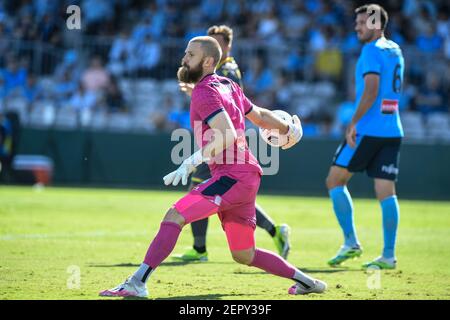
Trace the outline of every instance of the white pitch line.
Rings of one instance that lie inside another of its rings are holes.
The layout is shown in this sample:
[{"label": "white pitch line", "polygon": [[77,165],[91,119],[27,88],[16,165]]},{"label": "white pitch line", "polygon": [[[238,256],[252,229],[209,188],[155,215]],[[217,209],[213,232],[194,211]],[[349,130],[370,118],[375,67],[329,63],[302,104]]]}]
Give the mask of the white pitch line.
[{"label": "white pitch line", "polygon": [[[8,234],[0,235],[0,241],[26,240],[45,239],[61,239],[84,238],[91,238],[116,237],[135,237],[150,236],[154,233],[148,231],[142,232],[118,231],[119,232],[103,231],[96,231],[94,232],[81,232],[55,233],[33,234]],[[223,233],[221,230],[212,230],[208,232],[210,234]]]},{"label": "white pitch line", "polygon": [[22,240],[33,239],[59,239],[82,238],[98,238],[112,236],[131,236],[136,237],[141,236],[145,236],[149,234],[148,232],[136,232],[122,231],[118,232],[100,231],[94,232],[72,233],[65,233],[43,234],[12,234],[0,235],[0,241]]}]

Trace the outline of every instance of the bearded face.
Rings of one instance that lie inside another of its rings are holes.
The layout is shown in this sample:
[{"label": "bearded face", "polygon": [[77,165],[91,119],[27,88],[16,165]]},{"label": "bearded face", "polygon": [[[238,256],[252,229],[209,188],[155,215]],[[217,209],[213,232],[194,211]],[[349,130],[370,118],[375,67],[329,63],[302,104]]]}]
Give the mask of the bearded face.
[{"label": "bearded face", "polygon": [[358,39],[363,43],[369,42],[373,38],[375,34],[375,30],[369,28],[367,24],[367,20],[368,18],[367,14],[358,14],[355,23],[355,30],[357,34]]},{"label": "bearded face", "polygon": [[373,39],[375,31],[368,29],[364,29],[366,30],[359,31],[357,34],[358,39],[363,43],[367,43],[368,42],[372,39]]},{"label": "bearded face", "polygon": [[193,67],[188,67],[190,66],[185,63],[183,63],[181,67],[178,69],[177,74],[178,79],[180,82],[189,83],[197,83],[200,79],[203,73],[203,68],[202,66],[203,62],[203,58],[197,65]]}]

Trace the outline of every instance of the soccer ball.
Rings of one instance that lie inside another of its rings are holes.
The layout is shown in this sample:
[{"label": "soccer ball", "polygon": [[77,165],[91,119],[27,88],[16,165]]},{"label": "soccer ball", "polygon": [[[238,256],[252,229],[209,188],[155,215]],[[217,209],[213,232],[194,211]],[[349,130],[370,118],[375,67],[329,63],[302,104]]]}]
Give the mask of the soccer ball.
[{"label": "soccer ball", "polygon": [[[259,131],[260,135],[265,142],[270,145],[274,147],[281,147],[287,144],[288,142],[288,136],[286,135],[281,134],[276,130],[267,129],[259,128]],[[292,116],[288,113],[282,110],[274,110],[273,113],[277,116],[288,122],[292,122]]]}]

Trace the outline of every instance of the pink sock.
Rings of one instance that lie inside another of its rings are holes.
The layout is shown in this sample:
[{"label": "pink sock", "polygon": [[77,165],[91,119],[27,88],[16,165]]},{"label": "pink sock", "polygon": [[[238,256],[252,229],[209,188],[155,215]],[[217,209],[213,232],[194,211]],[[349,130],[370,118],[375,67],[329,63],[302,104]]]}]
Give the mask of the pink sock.
[{"label": "pink sock", "polygon": [[176,244],[179,235],[181,231],[181,227],[177,223],[171,222],[162,222],[158,233],[152,242],[145,256],[144,263],[154,269],[160,265],[162,261],[167,258],[174,248]]},{"label": "pink sock", "polygon": [[279,256],[269,251],[262,249],[257,248],[255,252],[254,258],[250,266],[256,267],[261,269],[267,272],[284,278],[293,279],[295,275],[297,269],[285,260]]}]

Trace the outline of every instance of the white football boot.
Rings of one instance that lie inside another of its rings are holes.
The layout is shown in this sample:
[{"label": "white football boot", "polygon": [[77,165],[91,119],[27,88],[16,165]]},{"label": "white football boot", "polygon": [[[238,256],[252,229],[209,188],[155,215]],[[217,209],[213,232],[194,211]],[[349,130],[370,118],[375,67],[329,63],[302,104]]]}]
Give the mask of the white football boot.
[{"label": "white football boot", "polygon": [[99,293],[100,296],[113,297],[148,297],[148,291],[145,284],[139,285],[132,277],[128,277],[125,282],[111,289],[103,291]]},{"label": "white football boot", "polygon": [[312,293],[322,293],[326,290],[327,286],[328,285],[324,282],[320,280],[315,279],[314,282],[314,286],[308,288],[301,284],[297,282],[296,284],[289,288],[288,293],[294,295],[304,295]]}]

